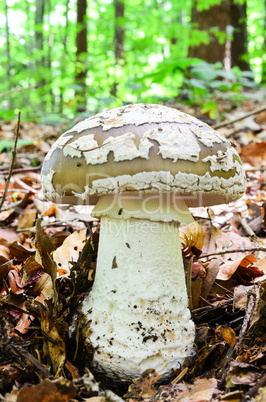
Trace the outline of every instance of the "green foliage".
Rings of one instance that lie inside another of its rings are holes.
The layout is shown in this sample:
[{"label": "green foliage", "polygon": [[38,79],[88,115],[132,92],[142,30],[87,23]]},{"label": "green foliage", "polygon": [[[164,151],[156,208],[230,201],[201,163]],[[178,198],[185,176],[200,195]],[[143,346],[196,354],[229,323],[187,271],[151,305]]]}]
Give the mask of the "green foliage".
[{"label": "green foliage", "polygon": [[[184,58],[175,61],[171,60],[162,63],[151,73],[143,76],[137,80],[144,88],[149,86],[151,82],[163,88],[168,84],[175,90],[171,95],[189,103],[197,103],[202,106],[202,112],[206,113],[211,111],[210,116],[216,118],[217,105],[211,99],[219,93],[224,92],[228,95],[237,94],[240,99],[241,95],[240,90],[244,87],[253,88],[256,86],[254,79],[253,73],[249,71],[244,72],[235,66],[231,71],[225,71],[221,63],[210,64],[199,59]],[[167,92],[163,95],[167,98]]]},{"label": "green foliage", "polygon": [[[77,0],[51,0],[45,3],[43,23],[35,24],[36,8],[41,0],[27,0],[23,2],[16,0],[9,0],[8,5],[8,39],[6,33],[5,6],[4,2],[0,3],[0,44],[2,48],[0,59],[0,118],[8,120],[15,117],[21,109],[23,118],[56,121],[63,118],[73,118],[83,92],[84,88],[75,81],[75,71],[85,65],[87,69],[86,90],[87,108],[90,114],[101,109],[130,102],[150,101],[155,102],[177,97],[199,102],[217,91],[230,92],[240,95],[241,86],[251,86],[251,76],[234,68],[229,74],[224,72],[221,65],[206,65],[197,60],[187,60],[189,46],[209,42],[209,32],[200,31],[190,24],[190,14],[194,1],[183,2],[172,0],[128,0],[125,4],[125,17],[119,20],[119,26],[125,29],[124,53],[126,57],[124,63],[117,63],[115,56],[115,0],[91,0],[88,4],[88,54],[84,56],[80,65],[76,64],[76,35],[78,28],[76,24],[76,12]],[[257,78],[261,76],[264,51],[263,46],[263,0],[248,0],[249,51],[253,68]],[[219,4],[222,0],[198,0],[198,9],[203,10],[215,4]],[[212,32],[223,44],[227,34],[214,28]],[[30,89],[1,96],[11,90],[37,85],[37,89]],[[117,85],[116,96],[112,95],[115,82]],[[213,107],[210,99],[205,107]],[[9,42],[10,55],[8,53],[7,38]]]},{"label": "green foliage", "polygon": [[[0,152],[2,152],[5,150],[12,150],[14,147],[14,141],[13,141],[4,140],[0,141]],[[18,140],[17,145],[18,150],[20,147],[25,146],[33,144],[34,141],[29,139],[30,140],[24,139],[20,140]]]}]

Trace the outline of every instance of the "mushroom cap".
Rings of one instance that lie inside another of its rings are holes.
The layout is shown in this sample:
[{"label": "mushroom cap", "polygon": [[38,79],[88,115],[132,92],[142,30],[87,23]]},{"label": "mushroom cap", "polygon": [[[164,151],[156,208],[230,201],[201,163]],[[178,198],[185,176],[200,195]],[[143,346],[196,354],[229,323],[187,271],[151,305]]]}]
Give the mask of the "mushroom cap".
[{"label": "mushroom cap", "polygon": [[110,109],[82,121],[66,132],[55,142],[44,160],[42,171],[42,182],[44,195],[53,202],[73,204],[95,204],[101,195],[106,194],[166,193],[170,192],[182,197],[189,207],[214,205],[229,202],[240,198],[246,190],[246,180],[244,170],[238,154],[230,142],[206,124],[189,115],[165,106],[152,104],[133,104]]}]

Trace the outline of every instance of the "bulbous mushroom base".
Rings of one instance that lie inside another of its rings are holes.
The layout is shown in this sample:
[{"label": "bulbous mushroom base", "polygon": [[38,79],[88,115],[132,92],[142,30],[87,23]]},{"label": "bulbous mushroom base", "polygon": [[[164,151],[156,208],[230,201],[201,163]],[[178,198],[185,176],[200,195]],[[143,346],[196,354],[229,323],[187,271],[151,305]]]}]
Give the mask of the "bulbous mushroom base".
[{"label": "bulbous mushroom base", "polygon": [[101,227],[96,276],[91,292],[84,300],[82,307],[88,326],[83,326],[83,335],[94,349],[93,364],[97,370],[123,381],[127,381],[140,376],[146,369],[152,368],[165,378],[170,377],[174,371],[181,367],[187,358],[193,354],[193,345],[195,332],[193,323],[190,318],[190,312],[187,305],[187,296],[182,256],[180,247],[179,232],[176,224],[167,222],[152,222],[148,220],[122,219],[114,219],[103,217],[101,223]]}]

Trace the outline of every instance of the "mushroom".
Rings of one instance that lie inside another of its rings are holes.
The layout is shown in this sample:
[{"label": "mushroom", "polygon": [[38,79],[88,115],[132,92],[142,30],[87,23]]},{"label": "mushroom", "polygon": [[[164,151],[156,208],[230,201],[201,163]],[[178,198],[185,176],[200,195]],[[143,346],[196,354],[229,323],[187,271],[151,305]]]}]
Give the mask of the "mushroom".
[{"label": "mushroom", "polygon": [[191,116],[169,107],[150,104],[133,104],[104,111],[77,124],[57,140],[46,157],[42,168],[43,192],[46,197],[56,202],[74,204],[96,204],[92,214],[101,221],[100,237],[95,280],[91,291],[82,304],[82,311],[85,316],[82,331],[88,345],[93,346],[94,352],[92,364],[97,372],[126,381],[139,376],[148,368],[154,368],[163,378],[168,378],[194,353],[193,346],[195,331],[188,306],[185,278],[179,234],[179,225],[185,225],[193,220],[187,207],[206,206],[230,202],[241,197],[246,189],[245,175],[239,156],[229,141],[204,123]]}]

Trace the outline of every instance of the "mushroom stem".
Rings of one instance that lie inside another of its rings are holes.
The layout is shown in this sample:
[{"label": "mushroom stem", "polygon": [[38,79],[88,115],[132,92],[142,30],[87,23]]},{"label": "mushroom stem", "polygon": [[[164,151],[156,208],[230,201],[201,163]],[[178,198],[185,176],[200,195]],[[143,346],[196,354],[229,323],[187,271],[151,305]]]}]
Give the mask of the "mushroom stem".
[{"label": "mushroom stem", "polygon": [[84,300],[82,310],[86,317],[86,321],[90,323],[89,328],[83,328],[84,335],[95,349],[93,360],[94,368],[108,375],[115,374],[121,380],[128,380],[140,376],[142,372],[149,368],[153,368],[164,377],[168,377],[184,363],[185,359],[193,354],[194,330],[194,325],[190,318],[187,296],[183,263],[178,226],[176,222],[165,222],[131,218],[125,219],[104,216],[101,220],[101,229],[95,282],[89,295]]}]

